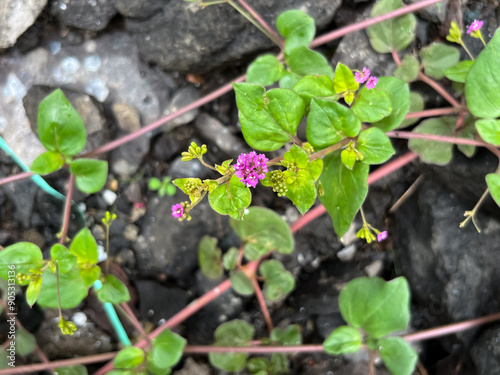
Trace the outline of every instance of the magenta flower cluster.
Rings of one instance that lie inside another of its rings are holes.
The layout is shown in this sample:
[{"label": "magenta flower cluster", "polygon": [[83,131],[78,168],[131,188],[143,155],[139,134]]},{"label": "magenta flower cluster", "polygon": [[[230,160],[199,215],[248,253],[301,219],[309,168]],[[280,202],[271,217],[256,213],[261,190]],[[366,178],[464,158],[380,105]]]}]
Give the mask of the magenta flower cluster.
[{"label": "magenta flower cluster", "polygon": [[182,204],[179,203],[172,206],[172,216],[176,218],[180,218],[182,217],[184,212]]},{"label": "magenta flower cluster", "polygon": [[381,242],[387,238],[388,236],[388,235],[387,231],[383,231],[379,233],[378,233],[377,237],[377,241],[380,242]]},{"label": "magenta flower cluster", "polygon": [[259,180],[265,179],[265,175],[268,171],[266,163],[269,161],[264,154],[258,154],[254,151],[247,154],[240,154],[238,158],[237,162],[234,167],[235,174],[246,186],[255,188]]},{"label": "magenta flower cluster", "polygon": [[474,32],[480,30],[483,25],[484,21],[474,20],[471,25],[467,28],[467,34],[471,34],[471,32]]},{"label": "magenta flower cluster", "polygon": [[370,76],[370,70],[365,67],[364,66],[362,72],[356,72],[355,75],[355,81],[359,83],[363,83],[367,82],[366,85],[367,89],[371,89],[375,87],[375,86],[378,82],[378,78],[374,76]]}]

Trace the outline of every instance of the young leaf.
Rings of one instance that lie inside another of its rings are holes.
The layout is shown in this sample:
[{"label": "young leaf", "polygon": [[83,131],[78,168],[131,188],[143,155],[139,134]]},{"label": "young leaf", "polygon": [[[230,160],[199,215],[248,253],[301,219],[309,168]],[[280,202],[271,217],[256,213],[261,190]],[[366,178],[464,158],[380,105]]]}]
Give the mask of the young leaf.
[{"label": "young leaf", "polygon": [[133,369],[140,365],[144,360],[145,355],[143,350],[139,348],[135,347],[126,347],[119,352],[116,356],[113,363],[115,368],[122,369]]},{"label": "young leaf", "polygon": [[175,333],[174,333],[167,329],[164,331],[153,340],[153,347],[148,354],[148,365],[150,361],[156,368],[165,370],[177,364],[181,358],[187,341],[182,337]]},{"label": "young leaf", "polygon": [[440,43],[434,43],[428,47],[422,48],[420,53],[426,74],[437,79],[441,79],[444,75],[445,70],[457,64],[459,60],[459,52],[457,48]]},{"label": "young leaf", "polygon": [[103,283],[102,288],[98,290],[97,295],[101,302],[108,302],[114,304],[118,304],[124,302],[130,301],[130,296],[129,292],[127,288],[119,279],[112,275],[108,274],[105,279]]},{"label": "young leaf", "polygon": [[276,260],[269,260],[263,262],[260,266],[260,272],[264,279],[264,294],[269,301],[277,301],[282,299],[294,289],[295,285],[295,280],[293,276],[290,272],[286,271],[282,263]]},{"label": "young leaf", "polygon": [[293,90],[301,97],[308,106],[310,105],[311,98],[318,97],[318,98],[335,96],[335,90],[334,92],[333,81],[329,77],[322,75],[308,75],[303,78],[299,81],[293,86]]},{"label": "young leaf", "polygon": [[301,330],[300,325],[294,324],[287,326],[284,330],[278,327],[273,329],[270,335],[270,341],[275,342],[285,345],[291,346],[298,345],[302,345],[302,339]]},{"label": "young leaf", "polygon": [[390,140],[379,128],[370,128],[361,132],[358,139],[357,148],[364,156],[363,163],[372,164],[380,164],[385,162],[395,153]]},{"label": "young leaf", "polygon": [[466,77],[470,69],[474,62],[470,60],[465,60],[459,62],[451,67],[447,68],[444,72],[445,77],[452,81],[461,83],[465,83]]},{"label": "young leaf", "polygon": [[411,345],[403,339],[399,337],[390,337],[381,339],[377,343],[381,358],[389,371],[395,375],[411,375],[415,369],[418,358],[417,354]]},{"label": "young leaf", "polygon": [[108,170],[108,163],[102,160],[88,159],[78,159],[70,162],[70,172],[75,175],[75,180],[76,184],[81,191],[89,194],[94,193],[102,189],[106,182]]},{"label": "young leaf", "polygon": [[[70,271],[59,275],[61,300],[61,307],[64,309],[70,309],[75,307],[81,303],[88,293],[88,288],[84,285],[77,268],[74,268]],[[58,308],[58,301],[56,276],[48,269],[43,272],[43,287],[40,293],[37,301],[39,305],[43,307]]]},{"label": "young leaf", "polygon": [[341,160],[343,165],[347,168],[351,170],[352,170],[356,161],[356,152],[352,149],[343,149],[341,153]]},{"label": "young leaf", "polygon": [[476,121],[476,127],[482,139],[486,142],[491,144],[495,146],[500,146],[500,120],[488,119],[481,119]]},{"label": "young leaf", "polygon": [[26,296],[28,304],[29,304],[31,308],[35,303],[40,293],[42,285],[42,279],[41,275],[35,280],[30,282],[28,287],[26,291]]},{"label": "young leaf", "polygon": [[330,354],[336,355],[356,352],[359,350],[362,344],[362,336],[360,331],[358,328],[347,326],[340,326],[333,331],[325,340],[323,343],[323,347],[326,352]]},{"label": "young leaf", "polygon": [[329,64],[327,59],[320,54],[305,47],[298,47],[291,51],[286,60],[286,62],[292,72],[300,76],[304,76],[312,74],[317,75],[325,75],[332,79],[333,79],[334,75],[332,67]]},{"label": "young leaf", "polygon": [[[416,153],[427,163],[439,165],[445,165],[449,163],[452,157],[453,144],[435,141],[431,141],[423,139],[410,139],[408,145],[411,150]],[[447,136],[451,136],[453,134],[455,127],[455,120],[451,117],[443,117],[439,118],[429,119],[424,121],[413,130],[416,133],[431,134]]]},{"label": "young leaf", "polygon": [[352,110],[358,119],[363,122],[377,122],[390,115],[392,111],[390,98],[385,92],[374,88],[369,90],[364,85],[359,92],[355,102],[352,106]]},{"label": "young leaf", "polygon": [[245,212],[243,220],[239,221],[231,219],[230,224],[233,229],[245,243],[244,252],[246,257],[250,260],[256,260],[270,251],[275,250],[281,253],[288,254],[292,252],[294,247],[294,238],[287,223],[276,213],[269,209],[261,207],[250,207]]},{"label": "young leaf", "polygon": [[285,53],[288,54],[297,47],[308,47],[313,39],[315,34],[315,24],[314,19],[303,12],[299,10],[291,10],[283,12],[279,15],[276,21],[276,26],[281,35],[285,38]]},{"label": "young leaf", "polygon": [[77,263],[78,258],[74,255],[64,246],[60,244],[54,244],[51,249],[51,258],[58,263],[59,272],[64,273],[69,272]]},{"label": "young leaf", "polygon": [[346,284],[339,296],[339,305],[342,316],[346,322],[354,327],[363,329],[366,333],[375,338],[380,338],[394,331],[405,329],[408,323],[410,315],[409,308],[409,287],[405,278],[399,277],[387,282],[380,278],[374,277],[370,278],[362,277],[353,280]]},{"label": "young leaf", "polygon": [[150,178],[148,184],[149,189],[155,191],[160,189],[162,185],[160,179],[156,178]]},{"label": "young leaf", "polygon": [[296,172],[296,177],[291,184],[287,185],[288,189],[286,193],[286,197],[290,199],[302,215],[306,213],[312,206],[316,200],[317,192],[315,185],[315,181],[313,177],[309,171],[301,169]]},{"label": "young leaf", "polygon": [[292,89],[294,86],[301,78],[302,77],[297,74],[293,73],[286,69],[283,73],[282,77],[279,82],[279,87],[285,89]]},{"label": "young leaf", "polygon": [[98,251],[97,244],[92,234],[88,228],[84,228],[79,231],[73,240],[70,246],[70,252],[78,258],[78,264],[90,264],[92,265],[98,263]]},{"label": "young leaf", "polygon": [[[371,45],[376,52],[383,53],[389,53],[393,50],[401,50],[405,48],[415,39],[416,18],[413,14],[409,13],[408,14],[385,21],[368,27],[367,32]],[[380,16],[402,7],[401,0],[381,0],[374,5],[371,12],[371,17]]]},{"label": "young leaf", "polygon": [[249,296],[254,294],[254,290],[252,282],[245,274],[244,272],[240,271],[233,271],[230,275],[230,279],[232,288],[239,294],[245,296]]},{"label": "young leaf", "polygon": [[43,153],[36,158],[33,162],[30,169],[33,173],[43,175],[49,174],[54,172],[60,169],[64,164],[64,160],[62,154],[56,151],[48,151]]},{"label": "young leaf", "polygon": [[223,215],[227,215],[239,221],[243,215],[243,210],[251,204],[251,193],[248,187],[247,187],[240,181],[236,175],[233,175],[229,181],[220,185],[213,192],[209,193],[208,201],[213,210]]},{"label": "young leaf", "polygon": [[324,168],[320,180],[325,193],[319,196],[320,201],[325,207],[331,217],[335,231],[340,238],[347,232],[355,215],[361,206],[367,194],[368,189],[367,178],[368,178],[369,166],[364,163],[356,163],[351,171],[343,165],[341,161],[340,150],[326,156],[323,160],[324,162]]},{"label": "young leaf", "polygon": [[[419,93],[415,92],[410,92],[409,97],[410,98],[409,113],[422,111],[424,108],[424,101],[422,97]],[[404,119],[402,123],[396,127],[398,128],[396,129],[401,129],[409,126],[419,121],[419,118],[412,118],[408,119]]]},{"label": "young leaf", "polygon": [[334,85],[334,89],[336,93],[343,93],[349,91],[356,91],[359,87],[359,83],[355,81],[354,75],[348,67],[340,63],[338,63],[335,70],[334,80],[333,81]]},{"label": "young leaf", "polygon": [[95,281],[98,280],[101,274],[101,270],[99,266],[96,265],[89,268],[82,268],[80,271],[80,275],[85,286],[88,287],[92,286]]},{"label": "young leaf", "polygon": [[412,82],[416,80],[419,72],[419,61],[412,55],[405,55],[400,66],[394,71],[394,76],[406,82]]},{"label": "young leaf", "polygon": [[307,121],[307,140],[317,151],[339,142],[344,136],[349,137],[355,137],[359,132],[361,128],[361,123],[352,110],[336,102],[323,99],[312,99],[310,112]]},{"label": "young leaf", "polygon": [[[256,330],[248,323],[242,320],[233,320],[219,326],[214,333],[215,339],[214,346],[248,346],[253,337]],[[245,367],[248,356],[248,353],[209,353],[209,360],[212,365],[222,370],[237,372],[242,371]]]},{"label": "young leaf", "polygon": [[221,277],[223,273],[223,267],[221,259],[221,250],[217,246],[217,239],[209,236],[204,236],[201,240],[199,245],[198,252],[198,258],[200,267],[203,274],[208,278],[217,279]]},{"label": "young leaf", "polygon": [[470,69],[465,81],[465,96],[468,108],[474,116],[484,118],[496,118],[500,116],[500,83],[497,79],[500,75],[500,64],[497,63],[500,61],[500,32],[498,28],[493,37],[488,44],[479,55]]},{"label": "young leaf", "polygon": [[45,98],[39,105],[38,118],[38,131],[41,142],[48,151],[57,151],[67,156],[72,156],[77,154],[84,148],[86,141],[86,132],[84,124],[80,116],[65,96],[61,89],[57,89]]},{"label": "young leaf", "polygon": [[29,278],[21,282],[19,282],[15,276],[19,273],[27,275],[31,273],[30,269],[40,269],[43,265],[43,258],[41,250],[37,246],[32,243],[26,242],[18,242],[18,243],[11,245],[0,251],[0,277],[6,280],[9,279],[15,279],[14,282],[22,285],[26,285],[30,282]]},{"label": "young leaf", "polygon": [[239,255],[239,251],[236,247],[232,247],[224,254],[223,259],[223,264],[225,269],[229,271],[234,269],[236,268]]},{"label": "young leaf", "polygon": [[377,89],[386,93],[390,99],[392,111],[390,115],[377,122],[371,124],[385,132],[392,130],[398,127],[404,119],[409,110],[410,102],[409,87],[407,83],[399,79],[392,77],[381,77],[377,85]]},{"label": "young leaf", "polygon": [[267,54],[258,57],[255,61],[251,63],[247,70],[246,82],[258,84],[264,86],[268,86],[273,84],[281,78],[284,70],[283,65],[279,61],[274,55]]},{"label": "young leaf", "polygon": [[36,347],[36,340],[34,336],[30,332],[23,328],[17,327],[15,337],[16,338],[15,342],[16,354],[21,356],[25,356],[35,351]]},{"label": "young leaf", "polygon": [[492,197],[499,207],[500,205],[500,175],[492,173],[486,175],[486,181]]}]

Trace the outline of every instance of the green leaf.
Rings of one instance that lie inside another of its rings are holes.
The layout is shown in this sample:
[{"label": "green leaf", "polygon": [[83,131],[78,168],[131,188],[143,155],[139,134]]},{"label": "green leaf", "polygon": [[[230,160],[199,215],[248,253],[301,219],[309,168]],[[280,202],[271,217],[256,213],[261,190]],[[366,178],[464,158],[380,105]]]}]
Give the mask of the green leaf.
[{"label": "green leaf", "polygon": [[28,304],[29,304],[31,308],[35,303],[38,297],[41,290],[42,284],[42,279],[41,274],[39,278],[37,278],[34,282],[33,280],[30,282],[28,287],[26,291],[26,296]]},{"label": "green leaf", "polygon": [[82,268],[80,271],[80,275],[84,284],[88,287],[92,286],[95,281],[98,280],[101,274],[101,270],[99,266],[95,265],[95,266],[88,268]]},{"label": "green leaf", "polygon": [[130,301],[130,296],[129,292],[127,288],[119,279],[109,273],[104,280],[102,288],[97,291],[97,296],[101,302],[108,302],[114,304],[118,304],[124,302]]},{"label": "green leaf", "polygon": [[344,65],[339,62],[336,67],[335,72],[333,83],[334,83],[334,89],[336,93],[343,93],[349,91],[356,91],[359,87],[359,83],[355,81],[354,75],[348,67]]},{"label": "green leaf", "polygon": [[361,128],[361,123],[352,110],[336,102],[323,99],[312,99],[310,112],[307,121],[307,140],[317,151],[339,142],[344,137],[355,137],[359,132]]},{"label": "green leaf", "polygon": [[315,24],[314,19],[303,12],[299,10],[291,10],[283,12],[279,15],[276,21],[276,26],[279,32],[285,39],[285,53],[288,54],[297,47],[308,47],[311,43],[315,34]]},{"label": "green leaf", "polygon": [[245,274],[243,271],[233,271],[230,275],[230,279],[232,288],[239,294],[245,296],[249,296],[254,294],[254,290],[252,282]]},{"label": "green leaf", "polygon": [[[410,139],[408,145],[411,150],[419,155],[424,162],[439,165],[447,165],[451,160],[452,156],[453,144],[449,143],[435,141],[431,141],[423,139]],[[416,133],[440,135],[445,136],[452,136],[455,128],[455,119],[451,117],[442,117],[425,120],[412,131]]]},{"label": "green leaf", "polygon": [[380,164],[385,162],[395,153],[390,140],[379,128],[371,128],[361,132],[358,139],[357,148],[364,156],[363,162],[369,164]]},{"label": "green leaf", "polygon": [[264,357],[254,357],[249,360],[247,364],[247,367],[251,374],[258,375],[268,375],[271,365],[269,359],[268,359]]},{"label": "green leaf", "polygon": [[[407,113],[423,111],[424,107],[424,101],[422,97],[419,93],[415,92],[410,92],[410,99],[409,112]],[[411,118],[409,119],[404,119],[398,127],[397,125],[397,129],[401,129],[409,126],[419,121],[419,118]]]},{"label": "green leaf", "polygon": [[486,180],[488,188],[492,197],[499,207],[500,205],[500,175],[492,173],[486,175]]},{"label": "green leaf", "polygon": [[400,66],[394,71],[394,76],[406,82],[412,82],[416,80],[419,72],[419,62],[417,58],[412,55],[405,55]]},{"label": "green leaf", "polygon": [[352,110],[359,120],[363,122],[377,122],[390,115],[392,111],[390,98],[385,92],[374,88],[367,90],[366,85],[361,88],[352,109]]},{"label": "green leaf", "polygon": [[75,175],[75,181],[77,186],[81,191],[89,194],[94,193],[103,188],[106,182],[108,170],[108,163],[102,160],[88,159],[83,158],[75,160],[70,163],[70,172]]},{"label": "green leaf", "polygon": [[399,79],[392,77],[381,77],[377,84],[377,89],[386,93],[390,98],[392,111],[390,115],[372,125],[380,129],[385,132],[392,130],[398,127],[404,119],[409,110],[410,102],[409,87],[407,83]]},{"label": "green leaf", "polygon": [[186,340],[178,334],[174,333],[168,329],[164,331],[153,340],[153,349],[148,352],[148,363],[151,362],[156,368],[163,369],[168,369],[178,363],[182,356],[184,348],[186,344]]},{"label": "green leaf", "polygon": [[479,134],[484,141],[491,144],[495,146],[500,146],[500,120],[488,119],[481,119],[477,120],[475,124]]},{"label": "green leaf", "polygon": [[35,351],[36,347],[36,340],[34,336],[30,332],[23,328],[17,327],[15,334],[15,341],[16,355],[25,356]]},{"label": "green leaf", "polygon": [[144,360],[145,355],[143,350],[139,348],[135,347],[126,347],[119,352],[116,356],[113,363],[115,368],[124,369],[133,369],[140,365]]},{"label": "green leaf", "polygon": [[40,103],[38,113],[38,131],[41,142],[48,151],[58,151],[64,155],[71,156],[78,154],[84,148],[86,141],[86,132],[84,124],[80,116],[65,96],[61,89],[57,89],[49,95]]},{"label": "green leaf", "polygon": [[368,186],[367,181],[369,170],[369,166],[364,163],[356,163],[352,171],[350,170],[341,163],[340,150],[326,156],[323,160],[324,162],[324,168],[320,180],[325,193],[319,196],[320,201],[325,207],[331,217],[335,231],[340,238],[347,232],[355,215],[364,201],[368,191]]},{"label": "green leaf", "polygon": [[301,79],[293,86],[293,90],[303,99],[305,103],[309,106],[311,98],[318,97],[330,97],[335,95],[334,87],[333,82],[330,78],[324,75],[308,75]]},{"label": "green leaf", "polygon": [[[69,366],[56,368],[55,371],[59,375],[88,375],[88,373],[86,367],[82,365],[75,365],[73,366]],[[109,371],[108,375],[117,375],[110,372]]]},{"label": "green leaf", "polygon": [[290,199],[302,215],[306,213],[312,206],[316,200],[317,192],[315,185],[315,181],[309,171],[304,170],[297,171],[295,180],[291,184],[287,185],[288,189],[286,193],[286,197]]},{"label": "green leaf", "polygon": [[415,369],[418,358],[417,354],[411,345],[403,339],[399,337],[391,337],[380,339],[377,343],[381,358],[390,372],[395,375],[411,375]]},{"label": "green leaf", "polygon": [[479,55],[470,69],[465,81],[465,95],[468,108],[474,116],[484,118],[496,118],[500,116],[500,82],[497,77],[500,77],[500,64],[497,63],[500,61],[500,32],[497,30],[488,44]]},{"label": "green leaf", "polygon": [[[75,307],[81,303],[88,293],[88,288],[83,283],[78,269],[75,268],[68,272],[60,275],[59,274],[61,299],[61,307],[64,309],[70,309]],[[43,307],[58,308],[58,301],[56,276],[48,269],[43,272],[43,286],[37,301],[39,305]]]},{"label": "green leaf", "polygon": [[[234,320],[218,326],[214,334],[215,340],[214,346],[248,346],[253,337],[256,330],[248,323],[242,320]],[[212,365],[224,371],[232,371],[237,372],[242,371],[245,367],[248,356],[248,353],[209,353],[209,360]]]},{"label": "green leaf", "polygon": [[273,329],[270,335],[270,339],[272,342],[279,343],[286,346],[286,345],[291,346],[297,345],[301,345],[302,343],[301,327],[296,324],[287,326],[284,330],[278,327]]},{"label": "green leaf", "polygon": [[64,246],[60,244],[54,244],[50,250],[51,254],[51,258],[55,261],[57,261],[59,270],[61,273],[65,273],[71,270],[77,263],[78,258],[74,255]]},{"label": "green leaf", "polygon": [[452,81],[461,83],[465,83],[466,77],[470,69],[474,62],[470,60],[465,60],[459,62],[451,67],[447,68],[444,72],[445,77]]},{"label": "green leaf", "polygon": [[247,83],[234,83],[233,85],[236,96],[236,100],[239,111],[239,117],[244,138],[251,147],[258,150],[267,151],[275,150],[281,147],[286,143],[291,140],[291,136],[294,135],[301,120],[304,114],[305,104],[301,98],[292,90],[284,89],[273,89],[266,93],[264,88],[258,85]]},{"label": "green leaf", "polygon": [[80,265],[84,264],[88,264],[92,265],[98,263],[98,249],[97,244],[92,234],[88,228],[84,228],[79,231],[73,240],[70,246],[70,252],[78,258],[77,264]]},{"label": "green leaf", "polygon": [[292,89],[297,82],[302,78],[298,75],[287,70],[286,69],[283,73],[282,77],[279,82],[279,87],[281,88],[288,89]]},{"label": "green leaf", "polygon": [[244,252],[245,256],[250,260],[256,260],[271,251],[275,250],[281,253],[288,254],[292,252],[294,247],[294,239],[289,226],[277,213],[269,209],[261,207],[250,207],[245,212],[243,220],[239,221],[231,219],[230,224],[233,229],[245,243]]},{"label": "green leaf", "polygon": [[300,76],[304,76],[312,74],[315,75],[325,75],[332,79],[334,76],[333,70],[326,58],[320,54],[305,47],[298,47],[291,51],[286,60],[286,62],[292,72]]},{"label": "green leaf", "polygon": [[221,259],[221,250],[217,246],[217,239],[209,236],[204,236],[201,240],[199,245],[198,252],[198,258],[200,267],[203,274],[208,278],[217,279],[221,277],[223,273],[223,267]]},{"label": "green leaf", "polygon": [[[468,116],[465,121],[465,125],[457,132],[456,136],[461,138],[474,140],[477,133],[473,116]],[[459,144],[457,147],[463,154],[470,158],[474,156],[476,149],[476,147],[472,145]]]},{"label": "green leaf", "polygon": [[148,184],[149,189],[155,191],[160,189],[162,185],[161,181],[157,178],[150,178]]},{"label": "green leaf", "polygon": [[234,269],[236,268],[239,255],[239,251],[236,247],[232,247],[224,254],[223,259],[223,264],[225,269],[229,271]]},{"label": "green leaf", "polygon": [[0,277],[6,280],[13,279],[12,283],[16,283],[22,285],[26,285],[30,282],[29,278],[22,282],[19,282],[16,277],[19,272],[26,275],[31,274],[31,269],[40,269],[43,265],[43,258],[41,250],[37,246],[32,243],[26,242],[18,242],[18,243],[8,246],[0,252]]},{"label": "green leaf", "polygon": [[445,70],[457,64],[459,60],[459,52],[457,48],[440,43],[434,43],[428,47],[422,48],[420,54],[425,71],[427,75],[437,79],[441,79],[444,76]]},{"label": "green leaf", "polygon": [[241,219],[243,215],[243,210],[251,204],[251,193],[248,187],[247,187],[240,181],[236,175],[233,175],[229,181],[222,184],[210,194],[208,198],[211,207],[220,214],[229,216],[237,220]]},{"label": "green leaf", "polygon": [[343,165],[349,169],[352,170],[356,161],[356,156],[357,156],[356,152],[352,149],[343,149],[341,153],[341,160]]},{"label": "green leaf", "polygon": [[358,328],[347,326],[340,326],[333,331],[325,340],[323,343],[323,347],[326,352],[330,354],[336,355],[356,352],[359,350],[362,344],[362,336],[360,331]]},{"label": "green leaf", "polygon": [[339,296],[339,305],[342,316],[347,323],[357,328],[361,328],[368,334],[374,338],[380,338],[394,331],[405,329],[408,323],[410,315],[409,308],[409,300],[410,296],[408,283],[405,278],[399,277],[387,282],[380,278],[374,277],[370,278],[362,277],[353,280],[346,284]]},{"label": "green leaf", "polygon": [[[374,50],[380,53],[389,53],[393,50],[401,50],[405,48],[415,39],[416,19],[413,14],[409,13],[402,16],[391,19],[368,27],[367,32],[370,42]],[[380,16],[402,7],[401,0],[381,0],[374,5],[371,12],[371,17]]]},{"label": "green leaf", "polygon": [[264,279],[264,294],[269,301],[277,301],[282,299],[288,295],[295,287],[295,280],[292,274],[284,268],[283,264],[276,260],[263,261],[260,267],[260,272]]},{"label": "green leaf", "polygon": [[250,83],[255,83],[264,86],[268,86],[273,84],[281,78],[284,70],[283,66],[280,62],[274,55],[267,54],[258,57],[255,61],[251,63],[247,70],[247,74],[246,81]]},{"label": "green leaf", "polygon": [[36,158],[33,162],[30,169],[33,173],[43,175],[49,174],[58,170],[64,165],[64,160],[62,154],[56,151],[48,151],[43,153]]}]

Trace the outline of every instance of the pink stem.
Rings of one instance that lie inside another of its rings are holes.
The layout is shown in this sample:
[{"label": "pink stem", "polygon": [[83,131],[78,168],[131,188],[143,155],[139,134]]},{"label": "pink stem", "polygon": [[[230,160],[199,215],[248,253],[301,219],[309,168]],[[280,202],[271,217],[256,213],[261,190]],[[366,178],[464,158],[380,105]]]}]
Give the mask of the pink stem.
[{"label": "pink stem", "polygon": [[256,294],[256,295],[259,305],[265,320],[268,327],[269,332],[271,332],[274,328],[271,317],[264,298],[262,292],[258,283],[254,276],[251,280]]},{"label": "pink stem", "polygon": [[186,346],[183,353],[190,354],[199,354],[228,352],[237,353],[262,354],[265,353],[275,353],[318,352],[323,352],[324,350],[322,345],[316,344],[311,344],[307,345],[287,346],[261,346],[231,347],[203,346]]},{"label": "pink stem", "polygon": [[417,118],[430,117],[446,115],[453,114],[455,114],[460,110],[456,108],[436,108],[438,109],[422,110],[424,111],[414,112],[409,112],[405,117],[405,119]]},{"label": "pink stem", "polygon": [[432,87],[432,88],[447,100],[450,104],[456,108],[460,108],[461,106],[459,102],[452,96],[441,86],[436,82],[421,72],[418,75],[418,79]]},{"label": "pink stem", "polygon": [[66,241],[69,225],[71,206],[72,198],[72,194],[74,182],[74,176],[71,172],[70,175],[68,183],[68,190],[64,209],[60,243],[64,245]]},{"label": "pink stem", "polygon": [[423,139],[431,141],[435,141],[448,143],[470,145],[475,146],[486,147],[491,146],[484,142],[472,139],[468,139],[449,136],[443,136],[439,135],[418,133],[403,131],[390,131],[385,134],[389,137],[395,138],[410,139]]},{"label": "pink stem", "polygon": [[23,172],[18,174],[6,177],[2,179],[0,179],[0,186],[8,183],[13,182],[31,177],[34,175],[32,172]]}]

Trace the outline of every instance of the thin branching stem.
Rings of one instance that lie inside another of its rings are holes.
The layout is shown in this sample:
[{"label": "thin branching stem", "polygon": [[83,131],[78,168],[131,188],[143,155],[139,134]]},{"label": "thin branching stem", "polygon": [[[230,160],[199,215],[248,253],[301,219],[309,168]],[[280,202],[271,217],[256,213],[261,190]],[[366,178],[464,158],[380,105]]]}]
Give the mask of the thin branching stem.
[{"label": "thin branching stem", "polygon": [[262,292],[258,283],[255,277],[251,278],[251,279],[257,299],[269,331],[271,333],[274,328],[271,316],[267,307],[267,305]]}]

